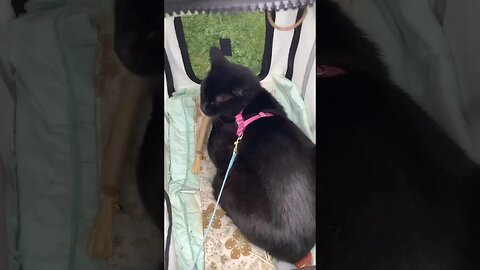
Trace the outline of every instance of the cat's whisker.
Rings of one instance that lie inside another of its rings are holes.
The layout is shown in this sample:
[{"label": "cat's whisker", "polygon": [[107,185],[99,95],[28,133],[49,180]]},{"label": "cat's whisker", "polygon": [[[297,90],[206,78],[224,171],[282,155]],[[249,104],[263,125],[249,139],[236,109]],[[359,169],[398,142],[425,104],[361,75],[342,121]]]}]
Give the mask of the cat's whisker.
[{"label": "cat's whisker", "polygon": [[251,251],[250,250],[250,254],[253,255],[259,259],[266,264],[274,269],[275,269],[275,267],[272,263],[268,262],[268,261],[257,254]]}]

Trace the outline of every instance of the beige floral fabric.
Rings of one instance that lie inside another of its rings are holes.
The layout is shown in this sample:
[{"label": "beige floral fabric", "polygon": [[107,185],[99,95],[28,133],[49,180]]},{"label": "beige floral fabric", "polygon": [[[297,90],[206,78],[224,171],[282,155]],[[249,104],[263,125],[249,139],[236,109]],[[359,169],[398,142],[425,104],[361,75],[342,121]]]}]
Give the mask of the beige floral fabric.
[{"label": "beige floral fabric", "polygon": [[[232,221],[219,206],[215,214],[211,229],[204,246],[205,262],[205,270],[227,269],[232,270],[270,270],[274,269],[274,265],[273,258],[263,250],[247,241],[242,235]],[[204,151],[204,158],[202,161],[202,169],[199,175],[200,194],[202,209],[202,221],[204,230],[206,230],[214,209],[215,203],[211,182],[216,171],[215,167],[209,158],[205,148]],[[198,130],[200,121],[196,121],[196,130]]]}]

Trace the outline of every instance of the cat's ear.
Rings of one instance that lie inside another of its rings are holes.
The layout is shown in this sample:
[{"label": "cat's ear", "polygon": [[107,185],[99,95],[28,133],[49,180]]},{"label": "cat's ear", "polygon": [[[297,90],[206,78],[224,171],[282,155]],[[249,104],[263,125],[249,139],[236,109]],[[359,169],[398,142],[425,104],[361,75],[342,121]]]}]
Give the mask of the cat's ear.
[{"label": "cat's ear", "polygon": [[215,47],[211,47],[210,52],[210,61],[212,66],[224,63],[228,63],[228,61],[223,54],[219,48]]}]

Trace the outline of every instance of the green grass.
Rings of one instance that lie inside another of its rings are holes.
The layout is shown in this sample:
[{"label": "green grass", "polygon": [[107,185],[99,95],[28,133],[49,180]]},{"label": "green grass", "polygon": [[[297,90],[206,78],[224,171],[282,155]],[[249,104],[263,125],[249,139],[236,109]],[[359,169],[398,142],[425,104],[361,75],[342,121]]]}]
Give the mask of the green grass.
[{"label": "green grass", "polygon": [[206,76],[210,68],[209,55],[209,49],[213,46],[220,47],[219,42],[220,38],[227,38],[231,40],[232,50],[232,56],[227,58],[231,61],[249,67],[256,75],[260,72],[264,47],[265,37],[265,20],[264,13],[244,13],[240,14],[205,14],[182,17],[185,37],[193,70],[197,78],[202,79]]}]

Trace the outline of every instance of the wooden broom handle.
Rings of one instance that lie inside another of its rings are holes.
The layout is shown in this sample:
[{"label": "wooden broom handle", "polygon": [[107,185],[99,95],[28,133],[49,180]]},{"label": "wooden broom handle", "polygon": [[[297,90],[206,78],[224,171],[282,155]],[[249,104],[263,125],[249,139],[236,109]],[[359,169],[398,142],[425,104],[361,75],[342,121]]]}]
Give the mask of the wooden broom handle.
[{"label": "wooden broom handle", "polygon": [[211,122],[211,118],[208,117],[202,114],[201,116],[202,120],[202,121],[197,138],[196,143],[195,149],[197,154],[201,154],[203,149],[203,145],[204,145],[208,130],[210,126]]},{"label": "wooden broom handle", "polygon": [[[123,174],[124,163],[127,157],[131,153],[127,153],[131,142],[132,130],[135,124],[138,110],[141,106],[141,101],[146,94],[144,80],[133,75],[121,78],[121,83],[120,96],[117,108],[114,117],[112,118],[113,124],[110,130],[109,138],[106,141],[107,143],[104,148],[102,167],[102,186],[109,186],[118,187],[121,175]],[[102,190],[103,195],[111,196],[107,190]]]}]

